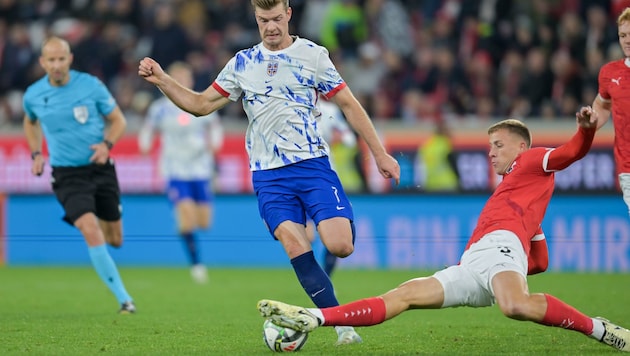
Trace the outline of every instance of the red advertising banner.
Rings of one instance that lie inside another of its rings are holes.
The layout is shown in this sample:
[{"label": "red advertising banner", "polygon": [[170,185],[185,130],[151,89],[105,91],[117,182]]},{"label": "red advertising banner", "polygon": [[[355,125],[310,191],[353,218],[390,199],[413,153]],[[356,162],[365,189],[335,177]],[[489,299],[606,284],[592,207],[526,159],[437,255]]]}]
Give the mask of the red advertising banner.
[{"label": "red advertising banner", "polygon": [[[373,193],[391,192],[422,193],[423,168],[416,151],[432,132],[428,131],[406,131],[388,132],[382,136],[388,150],[401,164],[401,185],[393,186],[391,181],[381,177],[370,154],[364,154],[363,166],[369,191]],[[612,150],[613,137],[610,131],[598,132],[592,149],[586,157],[565,170],[556,174],[556,190],[562,192],[618,192],[618,187]],[[128,193],[154,193],[163,191],[164,181],[160,175],[158,162],[159,140],[150,155],[143,155],[139,153],[136,135],[129,135],[117,142],[112,152],[116,165],[122,191]],[[31,162],[30,153],[25,140],[21,135],[9,136],[0,136],[0,193],[34,193],[51,192],[50,181],[50,166],[46,167],[43,175],[39,177],[30,174]],[[499,181],[488,164],[486,134],[478,132],[459,132],[453,139],[461,192],[486,192],[492,190]],[[217,193],[252,193],[251,178],[243,134],[234,132],[226,134],[223,147],[216,157],[217,171],[214,187]],[[540,130],[541,134],[535,135],[535,146],[555,147],[569,139],[574,128],[559,130]]]},{"label": "red advertising banner", "polygon": [[[163,190],[164,183],[159,171],[158,156],[159,141],[157,146],[150,155],[143,155],[139,153],[136,136],[127,136],[117,142],[112,152],[112,156],[115,160],[122,192],[147,193],[159,192]],[[46,166],[44,174],[38,177],[31,174],[31,163],[30,152],[24,138],[19,136],[0,137],[0,192],[15,193],[36,193],[51,192],[50,179],[50,167]],[[217,192],[234,193],[251,192],[251,176],[248,166],[248,159],[244,147],[244,140],[242,136],[233,135],[225,137],[223,147],[217,158],[217,168],[218,174],[215,183]]]},{"label": "red advertising banner", "polygon": [[7,260],[7,246],[6,242],[7,236],[6,225],[5,220],[7,215],[6,212],[6,195],[0,192],[0,266],[5,265]]}]

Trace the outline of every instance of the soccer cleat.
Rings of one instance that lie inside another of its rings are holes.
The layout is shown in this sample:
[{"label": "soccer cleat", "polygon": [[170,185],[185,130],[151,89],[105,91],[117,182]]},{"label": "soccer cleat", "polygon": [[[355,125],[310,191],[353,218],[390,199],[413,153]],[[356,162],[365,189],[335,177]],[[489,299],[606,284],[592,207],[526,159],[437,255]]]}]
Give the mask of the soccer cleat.
[{"label": "soccer cleat", "polygon": [[208,280],[207,270],[205,266],[201,264],[197,264],[193,265],[190,272],[191,272],[191,276],[196,283],[202,284],[206,283]]},{"label": "soccer cleat", "polygon": [[119,312],[119,314],[125,315],[128,314],[132,314],[136,312],[136,308],[134,303],[132,301],[128,301],[123,303],[122,302]]},{"label": "soccer cleat", "polygon": [[261,315],[266,318],[270,318],[275,324],[295,330],[305,332],[310,332],[319,326],[320,322],[318,318],[304,308],[287,304],[281,302],[270,300],[261,300],[257,303],[257,307]]},{"label": "soccer cleat", "polygon": [[603,323],[605,330],[604,334],[600,341],[621,351],[630,352],[630,330],[621,327],[612,323],[606,319],[599,317],[594,317]]},{"label": "soccer cleat", "polygon": [[362,343],[362,339],[356,332],[353,327],[344,327],[337,327],[338,336],[338,340],[336,344],[337,346],[342,345],[351,344]]}]

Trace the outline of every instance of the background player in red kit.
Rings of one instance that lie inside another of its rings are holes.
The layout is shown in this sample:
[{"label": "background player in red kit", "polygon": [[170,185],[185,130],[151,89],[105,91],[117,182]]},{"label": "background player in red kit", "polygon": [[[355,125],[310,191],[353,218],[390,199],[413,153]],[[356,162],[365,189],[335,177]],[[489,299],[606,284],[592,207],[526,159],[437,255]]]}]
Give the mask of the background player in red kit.
[{"label": "background player in red kit", "polygon": [[348,325],[366,326],[379,324],[411,309],[434,309],[460,306],[483,307],[496,303],[508,318],[579,331],[619,350],[630,351],[630,332],[601,318],[591,318],[562,301],[548,294],[529,292],[526,276],[545,271],[548,264],[547,244],[541,228],[541,224],[554,189],[554,172],[561,170],[585,156],[590,148],[596,130],[597,114],[589,107],[583,107],[576,115],[578,130],[568,142],[555,149],[539,147],[531,148],[531,134],[521,121],[510,119],[496,123],[488,129],[490,148],[489,155],[494,172],[504,178],[487,202],[458,265],[451,266],[428,277],[411,279],[379,297],[367,298],[336,307],[319,309],[298,307],[271,300],[260,300],[257,306],[263,317],[270,318],[277,324],[299,330],[310,331],[320,326]]},{"label": "background player in red kit", "polygon": [[614,143],[614,154],[619,182],[623,193],[623,198],[630,211],[630,8],[626,8],[619,16],[617,21],[619,41],[625,58],[610,62],[604,65],[600,70],[598,78],[598,94],[592,105],[593,110],[597,112],[598,118],[598,128],[602,127],[609,119],[612,112],[615,136]]}]

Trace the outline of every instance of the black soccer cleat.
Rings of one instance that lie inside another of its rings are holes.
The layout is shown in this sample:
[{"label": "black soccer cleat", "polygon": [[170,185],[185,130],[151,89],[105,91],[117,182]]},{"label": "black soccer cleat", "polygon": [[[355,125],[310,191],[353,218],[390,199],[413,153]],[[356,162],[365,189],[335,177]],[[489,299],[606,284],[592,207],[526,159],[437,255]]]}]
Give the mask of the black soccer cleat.
[{"label": "black soccer cleat", "polygon": [[128,301],[121,304],[121,307],[118,313],[123,315],[128,314],[132,314],[136,312],[136,308],[134,303],[132,301]]}]

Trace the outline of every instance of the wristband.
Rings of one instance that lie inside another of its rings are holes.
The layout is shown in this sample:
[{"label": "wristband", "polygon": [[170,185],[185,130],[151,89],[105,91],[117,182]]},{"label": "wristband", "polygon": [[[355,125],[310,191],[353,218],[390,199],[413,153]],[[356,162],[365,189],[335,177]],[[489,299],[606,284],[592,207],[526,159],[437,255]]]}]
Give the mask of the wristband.
[{"label": "wristband", "polygon": [[31,153],[31,159],[34,160],[36,156],[41,155],[41,151],[35,151]]},{"label": "wristband", "polygon": [[102,141],[104,142],[103,143],[107,146],[108,150],[112,150],[114,144],[110,141],[106,139]]}]

